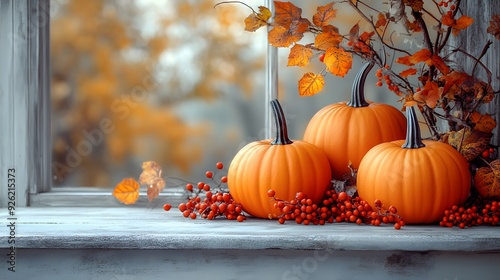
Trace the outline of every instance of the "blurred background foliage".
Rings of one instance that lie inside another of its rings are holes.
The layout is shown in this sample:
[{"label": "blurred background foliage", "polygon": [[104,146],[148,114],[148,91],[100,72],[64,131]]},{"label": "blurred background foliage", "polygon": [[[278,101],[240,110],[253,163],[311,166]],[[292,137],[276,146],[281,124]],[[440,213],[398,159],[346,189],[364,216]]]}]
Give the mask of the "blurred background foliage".
[{"label": "blurred background foliage", "polygon": [[[250,12],[245,6],[232,4],[213,6],[220,1],[204,0],[128,0],[52,0],[51,5],[51,37],[53,160],[54,186],[83,186],[112,187],[124,177],[138,177],[142,161],[154,160],[162,166],[165,176],[182,178],[194,182],[202,180],[205,169],[214,169],[215,162],[222,161],[228,165],[236,152],[247,143],[264,137],[264,102],[266,35],[264,28],[252,34],[244,31],[243,20]],[[362,61],[356,59],[352,71],[343,79],[326,76],[327,85],[323,93],[311,98],[300,98],[297,93],[297,82],[305,70],[320,72],[319,62],[311,64],[311,69],[285,68],[288,50],[280,50],[279,94],[290,126],[291,139],[300,139],[307,123],[314,113],[327,104],[348,99],[353,78]],[[400,106],[393,95],[373,86],[375,79],[374,75],[367,80],[367,98]],[[304,16],[310,17],[318,6],[332,1],[306,1],[293,1],[302,8]],[[340,11],[338,16],[346,33],[359,19],[350,12]],[[254,8],[264,4],[263,0],[244,1]]]}]

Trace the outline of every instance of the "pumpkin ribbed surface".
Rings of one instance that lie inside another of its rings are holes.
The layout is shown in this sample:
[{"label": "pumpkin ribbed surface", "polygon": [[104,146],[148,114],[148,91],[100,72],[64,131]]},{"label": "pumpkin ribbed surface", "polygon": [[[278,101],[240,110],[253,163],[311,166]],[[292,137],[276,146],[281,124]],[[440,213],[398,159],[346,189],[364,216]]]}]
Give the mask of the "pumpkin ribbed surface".
[{"label": "pumpkin ribbed surface", "polygon": [[320,149],[309,143],[297,140],[290,144],[284,145],[271,145],[272,140],[264,140],[249,143],[237,153],[230,165],[228,172],[228,188],[234,200],[242,205],[244,210],[253,216],[262,218],[274,217],[280,214],[280,210],[273,207],[274,201],[267,196],[268,189],[276,190],[276,197],[281,199],[288,200],[294,199],[297,192],[302,191],[316,203],[320,202],[326,190],[330,187],[331,175],[330,168],[327,157]]},{"label": "pumpkin ribbed surface", "polygon": [[390,105],[375,103],[371,103],[365,107],[351,107],[347,105],[347,101],[329,105],[317,112],[310,121],[304,134],[304,140],[317,146],[324,150],[329,160],[331,166],[334,179],[342,180],[344,174],[350,172],[348,165],[350,161],[356,169],[363,157],[371,148],[380,143],[396,140],[404,139],[406,130],[406,120],[403,114],[398,110]]}]

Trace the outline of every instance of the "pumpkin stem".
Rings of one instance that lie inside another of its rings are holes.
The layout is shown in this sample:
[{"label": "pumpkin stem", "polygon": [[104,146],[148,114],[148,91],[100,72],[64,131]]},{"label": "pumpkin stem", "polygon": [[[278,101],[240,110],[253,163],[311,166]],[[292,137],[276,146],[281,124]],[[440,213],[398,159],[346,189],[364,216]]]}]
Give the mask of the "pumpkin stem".
[{"label": "pumpkin stem", "polygon": [[402,148],[413,149],[417,149],[423,147],[425,147],[425,145],[422,141],[421,134],[417,117],[413,106],[406,109],[407,121],[407,131],[405,143],[402,146]]},{"label": "pumpkin stem", "polygon": [[369,72],[370,72],[373,67],[375,63],[372,60],[363,66],[357,74],[354,80],[352,89],[351,94],[351,100],[347,104],[348,106],[357,108],[360,107],[365,107],[369,105],[369,103],[365,101],[364,93],[364,89],[365,81]]},{"label": "pumpkin stem", "polygon": [[270,144],[275,145],[285,145],[293,143],[288,137],[287,126],[284,113],[282,108],[278,100],[276,99],[275,99],[270,102],[272,107],[274,119],[275,119],[276,129],[276,137],[272,143]]}]

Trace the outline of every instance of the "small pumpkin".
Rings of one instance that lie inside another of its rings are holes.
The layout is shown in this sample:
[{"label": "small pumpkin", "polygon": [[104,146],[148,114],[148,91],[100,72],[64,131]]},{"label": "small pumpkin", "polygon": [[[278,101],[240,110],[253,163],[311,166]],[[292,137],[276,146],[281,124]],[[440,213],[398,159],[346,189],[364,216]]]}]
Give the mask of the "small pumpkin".
[{"label": "small pumpkin", "polygon": [[276,196],[281,199],[290,200],[294,199],[297,192],[301,191],[316,203],[320,202],[326,190],[330,187],[331,179],[330,165],[326,156],[322,150],[312,144],[298,140],[291,141],[288,136],[287,127],[283,111],[278,100],[272,100],[271,104],[276,125],[276,139],[256,141],[248,144],[235,155],[228,169],[228,189],[236,203],[241,204],[244,210],[253,216],[263,218],[273,218],[280,214],[280,210],[274,207],[274,202],[267,194],[269,189],[275,190]]},{"label": "small pumpkin", "polygon": [[351,172],[348,166],[350,161],[354,169],[358,167],[361,160],[368,150],[378,144],[395,140],[404,139],[406,128],[406,120],[404,115],[397,109],[390,105],[371,102],[366,101],[364,95],[364,86],[367,75],[374,66],[373,62],[365,64],[356,76],[351,93],[351,100],[347,102],[342,102],[328,105],[316,113],[307,125],[304,135],[304,140],[313,144],[323,149],[327,155],[332,169],[333,178],[342,181],[344,174]]},{"label": "small pumpkin", "polygon": [[459,205],[465,202],[470,192],[471,178],[467,162],[463,156],[450,145],[442,142],[427,140],[422,141],[417,119],[414,108],[407,108],[408,129],[405,141],[394,141],[377,145],[368,152],[360,163],[357,175],[357,189],[359,196],[369,203],[373,203],[376,199],[380,199],[385,206],[393,205],[398,209],[398,213],[407,224],[425,224],[438,222],[444,216],[444,211],[454,205]]}]

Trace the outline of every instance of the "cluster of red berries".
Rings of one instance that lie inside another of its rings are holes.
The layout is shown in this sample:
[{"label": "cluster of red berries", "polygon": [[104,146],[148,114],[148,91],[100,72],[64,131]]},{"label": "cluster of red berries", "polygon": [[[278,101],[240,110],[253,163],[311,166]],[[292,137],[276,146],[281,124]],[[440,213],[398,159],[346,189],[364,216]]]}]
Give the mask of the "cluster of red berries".
[{"label": "cluster of red berries", "polygon": [[439,225],[445,227],[450,227],[457,226],[460,228],[470,227],[478,225],[491,225],[493,226],[500,225],[500,202],[496,201],[490,201],[480,204],[482,205],[473,205],[467,208],[462,206],[460,207],[456,205],[452,206],[449,210],[445,210],[444,215]]},{"label": "cluster of red berries", "polygon": [[[205,182],[200,182],[195,186],[188,182],[185,187],[186,190],[189,194],[187,203],[180,203],[178,207],[179,211],[181,211],[184,217],[194,219],[198,217],[206,219],[212,220],[218,217],[222,217],[231,220],[236,220],[239,222],[243,222],[246,218],[241,205],[235,203],[231,195],[223,185],[227,183],[227,176],[222,176],[217,181],[216,176],[212,171],[207,171],[204,175],[216,185],[213,188],[210,184]],[[223,163],[219,162],[215,165],[218,170],[222,170],[224,167]],[[170,210],[171,206],[163,209],[167,211]]]},{"label": "cluster of red berries", "polygon": [[274,206],[280,210],[282,214],[278,218],[278,222],[281,224],[288,220],[292,220],[299,224],[310,225],[308,224],[319,225],[336,222],[337,223],[344,222],[360,224],[370,224],[376,226],[383,224],[394,223],[394,228],[398,230],[405,224],[401,217],[397,215],[397,208],[391,205],[388,209],[384,209],[381,201],[377,199],[374,203],[375,210],[365,201],[358,196],[354,197],[349,196],[346,192],[337,193],[334,189],[326,191],[324,199],[320,205],[315,203],[302,192],[298,192],[293,200],[287,201],[275,197],[276,193],[273,189],[268,191],[268,196],[274,199]]},{"label": "cluster of red berries", "polygon": [[[390,75],[384,74],[383,70],[384,69],[380,68],[376,71],[376,74],[375,74],[378,80],[375,85],[379,87],[382,87],[383,85],[383,80],[385,80],[385,82],[389,90],[395,93],[399,96],[402,94],[398,86],[392,82]],[[387,69],[390,67],[387,65],[384,67]]]}]

